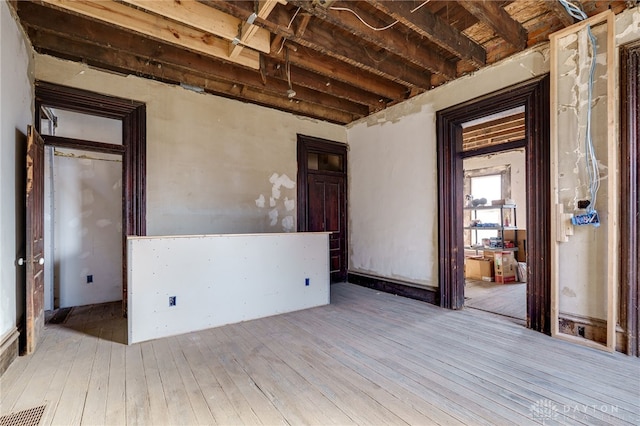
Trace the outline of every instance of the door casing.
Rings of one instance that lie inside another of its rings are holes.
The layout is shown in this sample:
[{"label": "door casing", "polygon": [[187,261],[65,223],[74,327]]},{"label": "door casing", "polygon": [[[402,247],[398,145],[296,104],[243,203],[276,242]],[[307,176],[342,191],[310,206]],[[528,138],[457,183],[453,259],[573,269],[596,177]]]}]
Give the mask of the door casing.
[{"label": "door casing", "polygon": [[[463,157],[522,147],[526,153],[526,181],[530,189],[527,193],[527,260],[528,264],[527,283],[527,328],[550,334],[550,199],[549,76],[545,75],[479,98],[437,112],[437,143],[439,210],[439,305],[449,309],[461,309],[464,305],[464,248],[463,235],[460,229],[463,222]],[[474,151],[462,152],[462,123],[521,106],[525,107],[526,136],[525,140]]]},{"label": "door casing", "polygon": [[[146,107],[144,103],[95,93],[83,90],[36,80],[35,89],[35,111],[38,112],[43,105],[122,121],[122,147],[97,142],[74,140],[52,136],[43,137],[46,145],[120,154],[123,156],[122,178],[123,184],[123,232],[122,253],[123,299],[122,303],[123,315],[126,316],[127,308],[127,270],[126,237],[130,235],[137,236],[146,236]],[[36,119],[36,129],[40,132],[40,120]]]},{"label": "door casing", "polygon": [[[340,246],[340,271],[331,273],[331,282],[346,282],[348,270],[348,254],[347,185],[347,148],[346,144],[309,136],[298,135],[297,144],[298,173],[297,178],[297,232],[305,232],[312,231],[309,221],[309,178],[310,174],[317,176],[325,176],[333,181],[337,179],[342,181],[340,206],[338,206],[340,218],[340,227],[343,235],[339,242]],[[342,156],[342,172],[332,171],[310,171],[308,165],[308,153],[329,154]],[[336,243],[330,238],[330,245]],[[330,249],[330,253],[335,249]]]}]

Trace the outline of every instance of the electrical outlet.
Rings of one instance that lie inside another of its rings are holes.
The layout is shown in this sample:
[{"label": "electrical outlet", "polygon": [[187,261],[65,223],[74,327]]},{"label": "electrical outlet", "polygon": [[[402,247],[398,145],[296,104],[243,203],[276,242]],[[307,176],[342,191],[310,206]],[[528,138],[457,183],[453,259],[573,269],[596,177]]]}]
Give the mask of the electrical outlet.
[{"label": "electrical outlet", "polygon": [[309,286],[310,284],[310,280],[309,278],[305,278],[305,286]]},{"label": "electrical outlet", "polygon": [[176,306],[176,296],[170,296],[169,299],[169,305],[170,307],[175,306]]},{"label": "electrical outlet", "polygon": [[93,283],[93,275],[87,275],[86,280],[86,281],[88,284]]}]

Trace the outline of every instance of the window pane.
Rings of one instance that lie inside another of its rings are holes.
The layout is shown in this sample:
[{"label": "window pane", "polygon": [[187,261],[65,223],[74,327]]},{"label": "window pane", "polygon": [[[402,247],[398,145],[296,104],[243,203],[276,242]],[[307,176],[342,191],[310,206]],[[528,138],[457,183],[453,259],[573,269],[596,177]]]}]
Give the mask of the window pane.
[{"label": "window pane", "polygon": [[312,170],[333,171],[340,172],[344,171],[343,166],[342,156],[333,154],[308,153],[308,168]]},{"label": "window pane", "polygon": [[81,113],[55,108],[45,107],[41,114],[41,133],[44,135],[52,135],[69,138],[98,142],[122,145],[122,121],[120,120],[107,118]]}]

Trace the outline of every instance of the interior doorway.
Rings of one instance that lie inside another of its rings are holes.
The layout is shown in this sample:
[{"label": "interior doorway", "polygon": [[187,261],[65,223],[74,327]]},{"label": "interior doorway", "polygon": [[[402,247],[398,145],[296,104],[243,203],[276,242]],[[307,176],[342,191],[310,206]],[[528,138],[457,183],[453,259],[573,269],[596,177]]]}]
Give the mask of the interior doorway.
[{"label": "interior doorway", "polygon": [[[127,313],[126,252],[126,236],[131,235],[141,236],[146,234],[145,218],[146,132],[146,109],[144,103],[97,94],[78,89],[37,81],[35,89],[35,106],[38,113],[36,123],[37,131],[44,133],[43,138],[51,159],[58,158],[68,166],[67,174],[77,175],[80,179],[60,180],[81,185],[69,190],[72,202],[76,204],[75,213],[80,212],[78,218],[70,218],[71,225],[80,223],[89,216],[89,210],[105,210],[101,207],[84,210],[83,203],[92,199],[95,208],[98,194],[82,188],[89,177],[101,192],[110,192],[113,198],[103,199],[98,203],[120,211],[103,218],[91,218],[97,230],[118,230],[110,233],[111,244],[107,251],[114,260],[96,259],[93,267],[99,270],[102,262],[111,264],[109,281],[111,288],[104,294],[98,294],[98,299],[89,299],[100,292],[90,291],[92,295],[80,302],[71,300],[70,304],[83,303],[93,303],[117,297],[122,300],[123,316]],[[51,134],[51,128],[59,116],[71,117],[78,114],[89,125],[69,128],[67,133]],[[82,266],[71,273],[85,285],[92,285],[98,277]],[[97,241],[93,248],[101,244],[103,235],[98,233]],[[55,306],[54,298],[50,296],[49,308]],[[78,257],[87,256],[86,251],[80,250]],[[120,296],[114,296],[114,287],[118,288]],[[104,133],[104,127],[111,127],[112,131]],[[86,230],[82,226],[78,233],[83,234]],[[52,285],[49,292],[56,293]],[[120,279],[114,279],[113,274],[118,275]]]},{"label": "interior doorway", "polygon": [[298,145],[297,149],[298,161],[298,224],[297,229],[301,232],[331,232],[329,239],[329,259],[331,283],[342,282],[346,281],[348,267],[347,256],[347,148],[345,144],[330,141],[306,136],[298,135]]},{"label": "interior doorway", "polygon": [[[526,168],[524,148],[468,157],[463,160],[464,174],[465,216],[462,229],[465,247],[465,307],[476,309],[504,316],[520,324],[526,324],[526,239]],[[491,139],[491,132],[487,132],[487,137]],[[497,254],[500,260],[495,259]]]},{"label": "interior doorway", "polygon": [[123,159],[122,140],[122,121],[42,105],[40,113],[40,127],[45,138],[49,136],[66,138],[69,145],[74,142],[91,141],[111,145],[112,152],[107,152],[51,146],[45,147],[45,187],[44,198],[45,220],[45,257],[51,260],[45,266],[45,310],[95,304],[122,300],[122,238],[122,163]]},{"label": "interior doorway", "polygon": [[[464,158],[510,150],[525,149],[526,181],[529,189],[526,194],[527,212],[526,216],[527,244],[526,293],[527,297],[526,318],[527,327],[550,334],[550,239],[548,230],[550,222],[549,123],[549,76],[542,76],[483,97],[437,112],[438,142],[439,229],[439,297],[441,306],[451,309],[460,309],[464,307],[465,284],[464,269],[464,237],[460,228],[465,219],[464,174]],[[464,126],[487,117],[521,109],[525,125],[523,137],[509,140],[496,145],[463,150],[463,136]]]}]

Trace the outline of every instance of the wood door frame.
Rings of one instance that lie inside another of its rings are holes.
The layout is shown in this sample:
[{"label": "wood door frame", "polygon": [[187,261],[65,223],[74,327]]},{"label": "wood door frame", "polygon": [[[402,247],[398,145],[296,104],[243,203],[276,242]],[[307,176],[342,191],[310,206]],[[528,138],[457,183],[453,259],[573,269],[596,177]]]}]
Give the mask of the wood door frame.
[{"label": "wood door frame", "polygon": [[[462,152],[462,123],[525,105],[526,139],[516,145],[526,147],[526,183],[536,191],[527,191],[527,221],[526,226],[528,235],[527,260],[528,264],[527,283],[527,327],[549,334],[551,301],[550,292],[550,215],[549,76],[545,75],[437,112],[437,139],[439,222],[439,305],[449,309],[461,309],[464,304],[464,250],[463,235],[460,229],[463,218],[463,157],[488,153],[486,148],[479,152]],[[516,147],[511,144],[495,146],[495,152]]]},{"label": "wood door frame", "polygon": [[640,118],[640,41],[636,41],[620,46],[620,185],[620,261],[619,322],[624,331],[626,351],[627,355],[640,356],[640,317],[639,313],[640,291],[640,266],[637,260],[640,255],[640,198],[637,190],[640,185],[640,172],[637,159],[640,154],[640,126],[638,122]]},{"label": "wood door frame", "polygon": [[336,172],[324,171],[319,173],[334,176],[339,176],[343,177],[345,181],[344,190],[344,211],[345,217],[343,222],[345,235],[344,248],[344,274],[343,281],[347,279],[348,269],[348,187],[347,175],[348,165],[348,160],[347,156],[348,146],[344,143],[337,142],[320,138],[298,134],[297,137],[297,161],[298,165],[297,178],[297,232],[308,232],[308,208],[307,204],[308,196],[308,173],[317,173],[314,171],[310,172],[308,165],[308,154],[312,153],[340,155],[343,159],[344,172]]},{"label": "wood door frame", "polygon": [[39,110],[44,105],[122,121],[122,148],[108,144],[49,136],[43,136],[46,145],[72,147],[78,149],[122,154],[123,158],[122,176],[123,184],[123,210],[122,214],[123,226],[122,257],[123,272],[123,313],[126,317],[127,307],[127,260],[126,237],[130,235],[139,236],[146,236],[146,107],[144,103],[95,93],[79,89],[36,80],[35,91],[36,131],[40,132]]}]

